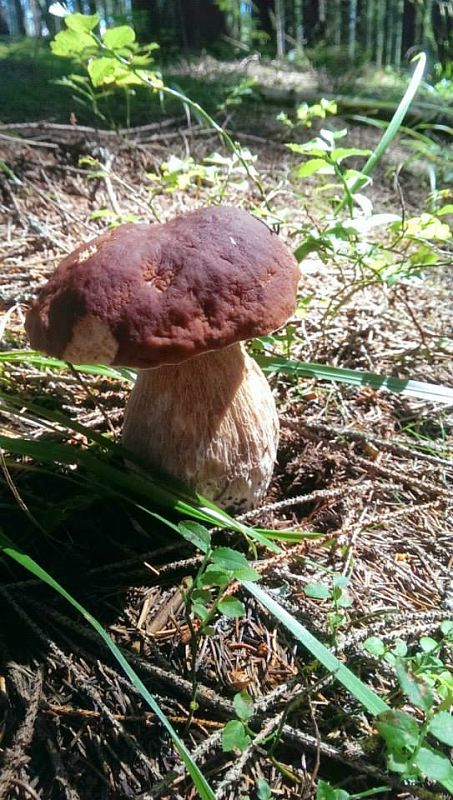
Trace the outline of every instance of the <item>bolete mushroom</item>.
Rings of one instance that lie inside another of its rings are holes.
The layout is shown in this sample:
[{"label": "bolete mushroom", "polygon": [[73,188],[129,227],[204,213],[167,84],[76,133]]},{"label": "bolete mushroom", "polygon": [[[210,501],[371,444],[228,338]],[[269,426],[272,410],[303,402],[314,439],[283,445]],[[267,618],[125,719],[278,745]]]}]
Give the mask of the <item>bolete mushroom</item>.
[{"label": "bolete mushroom", "polygon": [[122,443],[149,463],[176,477],[225,508],[247,509],[258,505],[270,482],[276,456],[279,424],[273,396],[260,368],[244,349],[243,340],[277,330],[286,322],[294,310],[299,272],[297,263],[282,241],[262,222],[242,209],[218,206],[186,213],[164,224],[125,224],[103,234],[67,255],[40,293],[27,315],[26,328],[32,347],[74,363],[100,363],[140,368],[126,411]]}]

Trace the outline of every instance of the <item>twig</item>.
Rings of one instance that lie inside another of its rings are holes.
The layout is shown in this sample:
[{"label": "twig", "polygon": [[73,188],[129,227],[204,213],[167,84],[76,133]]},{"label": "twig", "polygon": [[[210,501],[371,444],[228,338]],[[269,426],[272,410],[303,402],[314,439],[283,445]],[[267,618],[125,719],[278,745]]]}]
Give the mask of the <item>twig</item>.
[{"label": "twig", "polygon": [[347,495],[352,492],[361,494],[376,486],[375,482],[371,481],[364,481],[351,484],[345,484],[341,487],[321,490],[317,490],[306,495],[300,495],[277,502],[264,505],[257,509],[245,513],[236,518],[240,521],[247,521],[269,511],[274,511],[292,507],[292,506],[314,502],[320,500],[333,499]]},{"label": "twig", "polygon": [[36,675],[34,684],[27,702],[25,717],[10,747],[5,750],[3,754],[3,761],[5,768],[3,772],[0,776],[0,800],[6,800],[9,796],[9,790],[11,786],[18,783],[25,786],[17,777],[17,773],[28,760],[27,752],[33,737],[35,724],[42,693],[43,679],[43,675],[42,668],[39,668]]},{"label": "twig", "polygon": [[331,745],[318,740],[318,739],[288,725],[284,725],[282,733],[285,738],[299,746],[302,745],[316,752],[319,750],[320,754],[334,759],[361,773],[372,776],[375,779],[394,786],[400,786],[399,782],[361,758],[346,753]]},{"label": "twig", "polygon": [[412,490],[416,490],[425,494],[429,494],[445,498],[453,498],[453,492],[425,480],[419,478],[415,475],[402,472],[397,466],[390,468],[382,466],[375,461],[371,461],[359,456],[355,456],[355,463],[363,467],[368,471],[374,472],[383,477],[389,478],[395,482],[408,486]]}]

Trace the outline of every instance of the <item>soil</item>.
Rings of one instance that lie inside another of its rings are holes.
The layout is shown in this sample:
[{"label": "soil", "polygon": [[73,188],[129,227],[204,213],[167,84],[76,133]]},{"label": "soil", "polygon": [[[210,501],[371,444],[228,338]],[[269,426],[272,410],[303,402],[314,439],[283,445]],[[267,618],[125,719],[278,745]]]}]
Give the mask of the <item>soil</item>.
[{"label": "soil", "polygon": [[[129,659],[184,740],[220,800],[256,797],[259,778],[267,780],[276,798],[312,798],[319,777],[352,793],[386,785],[382,797],[443,797],[434,786],[404,786],[386,768],[382,746],[361,706],[329,675],[314,666],[312,657],[241,587],[233,591],[245,603],[246,615],[234,621],[220,616],[197,652],[197,707],[190,716],[192,692],[191,636],[180,587],[197,570],[200,558],[156,520],[115,496],[71,480],[71,468],[34,469],[32,461],[7,454],[1,458],[5,483],[0,495],[3,529],[96,615]],[[276,593],[280,604],[326,644],[378,693],[404,708],[392,669],[362,648],[367,637],[380,636],[389,647],[402,638],[414,653],[421,635],[439,637],[439,624],[453,615],[451,568],[451,407],[374,389],[270,375],[281,418],[281,438],[274,480],[263,506],[244,519],[259,527],[320,535],[282,546],[281,554],[259,551],[260,586]],[[37,797],[46,800],[192,799],[197,797],[166,732],[88,626],[48,589],[6,560],[0,563],[2,618],[0,633],[0,800]],[[171,153],[198,159],[221,148],[215,134],[175,122],[142,130],[133,142],[68,126],[21,129],[22,141],[2,139],[0,155],[11,172],[0,173],[2,228],[0,326],[3,350],[26,347],[22,322],[28,303],[64,254],[106,227],[98,209],[118,210],[147,221],[153,213],[160,220],[218,199],[213,188],[194,185],[183,191],[157,193],[148,207],[153,184],[148,178]],[[302,263],[301,297],[312,298],[308,311],[292,320],[291,357],[451,386],[451,275],[438,269],[428,278],[391,287],[367,285],[347,298],[352,278],[313,257]],[[68,415],[96,431],[119,437],[128,385],[123,381],[45,370],[31,364],[10,361],[1,368],[5,399],[10,391]],[[268,112],[259,112],[234,135],[259,156],[256,164],[267,185],[276,188],[275,207],[294,223],[320,219],[326,208],[309,180],[294,193],[289,176],[290,154]],[[391,157],[378,169],[371,192],[375,209],[417,213],[428,191],[422,179],[403,171],[396,186],[389,168]],[[232,697],[245,687],[253,699],[255,742],[242,753],[222,753],[221,729],[234,715]],[[332,573],[348,577],[350,602],[336,628],[331,602],[306,595],[306,584],[328,582]],[[39,441],[55,439],[55,434],[27,419],[2,413],[0,433]],[[252,207],[260,202],[255,188],[242,178],[228,187],[222,202]],[[80,165],[80,155],[99,158],[113,173],[88,179],[90,167]],[[350,132],[350,145],[372,146],[379,134],[358,126]],[[281,724],[281,735],[270,756],[262,740]],[[243,548],[241,538],[217,531],[215,542]],[[294,246],[294,238],[284,225],[280,233]],[[73,434],[72,443],[85,444],[84,436]],[[346,301],[330,313],[343,294]]]}]

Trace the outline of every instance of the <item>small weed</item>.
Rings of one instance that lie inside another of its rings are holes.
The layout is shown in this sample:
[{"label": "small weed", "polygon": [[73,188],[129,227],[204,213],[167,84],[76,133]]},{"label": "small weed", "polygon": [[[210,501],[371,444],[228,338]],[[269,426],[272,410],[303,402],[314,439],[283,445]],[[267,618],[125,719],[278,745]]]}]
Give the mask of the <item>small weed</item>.
[{"label": "small weed", "polygon": [[395,699],[391,709],[380,716],[374,725],[385,742],[387,753],[387,765],[390,770],[398,772],[403,779],[417,781],[426,778],[442,783],[444,787],[453,793],[453,767],[449,758],[430,744],[432,738],[449,747],[453,747],[453,718],[448,711],[453,701],[453,675],[441,656],[442,651],[453,646],[453,621],[443,621],[440,626],[441,636],[439,640],[427,636],[421,637],[415,650],[411,653],[405,640],[399,640],[387,646],[380,637],[369,637],[364,643],[364,649],[376,658],[383,659],[394,668],[398,682],[401,700],[414,708],[417,716],[422,716],[422,722],[402,709],[395,707]]},{"label": "small weed", "polygon": [[235,695],[233,700],[234,709],[236,714],[236,719],[228,721],[222,732],[222,748],[224,752],[229,752],[235,750],[241,751],[246,749],[252,741],[254,734],[247,724],[254,712],[252,699],[245,689]]},{"label": "small weed", "polygon": [[331,609],[327,615],[327,623],[334,640],[336,632],[346,622],[346,616],[343,612],[344,609],[349,608],[352,604],[351,598],[346,591],[350,583],[350,579],[342,575],[335,575],[329,585],[323,582],[311,583],[306,584],[304,588],[304,593],[307,597],[318,600],[326,600],[330,601]]}]

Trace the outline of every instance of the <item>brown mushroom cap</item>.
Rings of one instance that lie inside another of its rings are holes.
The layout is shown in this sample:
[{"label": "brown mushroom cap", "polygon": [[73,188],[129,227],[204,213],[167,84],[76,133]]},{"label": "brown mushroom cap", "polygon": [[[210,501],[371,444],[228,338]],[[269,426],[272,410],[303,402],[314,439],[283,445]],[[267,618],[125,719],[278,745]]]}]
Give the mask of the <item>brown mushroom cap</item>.
[{"label": "brown mushroom cap", "polygon": [[65,258],[42,290],[27,315],[26,328],[32,346],[53,356],[77,363],[104,363],[142,368],[182,362],[187,359],[280,328],[294,311],[299,268],[290,251],[267,226],[244,210],[219,206],[190,212],[163,224],[124,224],[81,246]]}]

